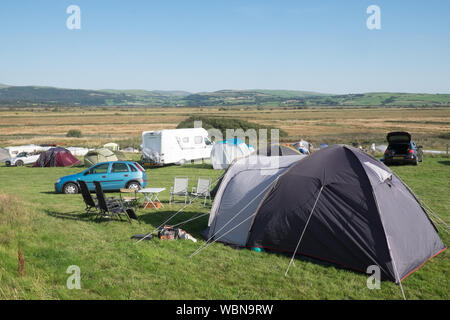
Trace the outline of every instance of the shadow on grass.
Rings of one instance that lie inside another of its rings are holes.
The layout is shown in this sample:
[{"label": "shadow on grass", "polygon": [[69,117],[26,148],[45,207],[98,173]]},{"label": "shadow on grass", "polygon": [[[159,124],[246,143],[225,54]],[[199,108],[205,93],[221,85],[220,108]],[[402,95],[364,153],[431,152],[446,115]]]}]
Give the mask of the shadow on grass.
[{"label": "shadow on grass", "polygon": [[[197,219],[188,222],[177,227],[181,228],[191,234],[196,238],[201,238],[201,233],[207,226],[207,222],[210,215],[203,215],[205,213],[197,212],[181,212],[167,222],[167,224],[172,226],[186,221],[196,217],[203,216]],[[142,223],[149,224],[149,230],[146,232],[151,232],[155,229],[161,225],[168,219],[175,214],[178,210],[150,210],[143,213],[141,210],[138,214],[139,218]]]},{"label": "shadow on grass", "polygon": [[71,220],[88,221],[92,221],[95,216],[95,214],[93,213],[89,213],[77,211],[65,212],[60,212],[53,210],[52,210],[47,209],[43,211],[49,216],[61,219]]},{"label": "shadow on grass", "polygon": [[450,166],[450,160],[446,160],[442,161],[438,161],[438,163],[445,165]]},{"label": "shadow on grass", "polygon": [[44,212],[48,215],[55,218],[67,220],[71,220],[89,222],[101,223],[106,222],[124,222],[129,223],[126,218],[122,217],[122,220],[118,217],[111,219],[103,217],[97,217],[95,212],[88,213],[84,212],[77,211],[65,212],[60,212],[52,210],[45,210]]}]

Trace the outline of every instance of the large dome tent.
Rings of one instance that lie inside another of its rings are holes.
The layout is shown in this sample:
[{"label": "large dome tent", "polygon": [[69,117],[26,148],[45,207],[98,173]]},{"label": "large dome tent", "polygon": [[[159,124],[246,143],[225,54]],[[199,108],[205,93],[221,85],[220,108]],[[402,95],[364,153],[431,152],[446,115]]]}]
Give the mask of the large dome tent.
[{"label": "large dome tent", "polygon": [[310,257],[364,273],[370,265],[379,265],[382,278],[399,283],[431,258],[446,249],[427,213],[407,186],[387,167],[367,154],[353,147],[334,145],[318,151],[307,157],[287,156],[279,158],[279,168],[272,171],[270,175],[262,175],[258,165],[251,167],[244,163],[250,158],[237,160],[223,178],[212,207],[209,221],[208,239],[213,240],[244,247],[257,247],[269,250]]},{"label": "large dome tent", "polygon": [[97,149],[89,151],[84,157],[84,164],[87,168],[93,165],[101,162],[112,161],[118,161],[118,157],[116,156],[114,152],[109,149],[105,148],[99,148],[101,149]]}]

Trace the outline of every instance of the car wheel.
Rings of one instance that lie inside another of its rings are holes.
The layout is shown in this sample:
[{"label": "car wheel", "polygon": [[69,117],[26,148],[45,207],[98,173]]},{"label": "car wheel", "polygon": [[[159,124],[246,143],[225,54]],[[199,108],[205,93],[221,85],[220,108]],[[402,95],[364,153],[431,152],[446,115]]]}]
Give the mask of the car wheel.
[{"label": "car wheel", "polygon": [[141,187],[140,183],[139,183],[135,181],[132,181],[128,183],[127,184],[126,188],[131,189],[140,190],[141,188]]},{"label": "car wheel", "polygon": [[77,194],[78,192],[78,186],[74,183],[70,182],[66,184],[65,184],[63,188],[63,192],[66,194]]},{"label": "car wheel", "polygon": [[19,167],[24,165],[23,161],[21,160],[19,160],[14,164]]},{"label": "car wheel", "polygon": [[418,164],[418,160],[416,157],[413,163],[414,166],[417,166]]}]

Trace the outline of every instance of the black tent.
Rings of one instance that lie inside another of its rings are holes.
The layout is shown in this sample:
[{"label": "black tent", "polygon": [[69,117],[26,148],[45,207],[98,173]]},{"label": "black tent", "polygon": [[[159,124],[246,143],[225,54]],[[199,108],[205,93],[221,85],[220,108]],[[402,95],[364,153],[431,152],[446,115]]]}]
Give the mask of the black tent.
[{"label": "black tent", "polygon": [[215,240],[240,246],[265,248],[271,250],[307,256],[366,273],[367,266],[378,265],[383,279],[399,282],[431,258],[446,248],[437,234],[437,230],[425,211],[412,192],[388,167],[365,153],[353,147],[334,145],[316,152],[310,156],[299,159],[294,156],[280,157],[279,166],[269,174],[262,174],[262,168],[258,168],[258,164],[249,165],[245,162],[250,158],[237,160],[224,177],[216,196],[210,215],[208,237]]}]

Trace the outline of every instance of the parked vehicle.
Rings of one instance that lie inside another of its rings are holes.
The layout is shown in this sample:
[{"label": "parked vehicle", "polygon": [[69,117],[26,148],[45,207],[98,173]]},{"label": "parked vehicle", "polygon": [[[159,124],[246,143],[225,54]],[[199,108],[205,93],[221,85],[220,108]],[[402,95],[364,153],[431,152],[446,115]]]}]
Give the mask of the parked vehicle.
[{"label": "parked vehicle", "polygon": [[210,158],[213,144],[208,137],[208,132],[202,128],[190,128],[188,129],[175,129],[155,131],[146,131],[142,133],[142,160],[144,164],[147,164],[159,166],[167,164],[182,164],[188,161]]},{"label": "parked vehicle", "polygon": [[37,146],[39,145],[29,144],[31,145],[14,146],[2,148],[9,153],[10,158],[16,157],[19,153],[25,152],[30,153],[36,153],[48,150],[50,147],[45,145]]},{"label": "parked vehicle", "polygon": [[78,182],[80,180],[85,181],[90,191],[95,191],[94,181],[100,182],[103,190],[110,191],[118,190],[121,188],[140,189],[147,185],[147,178],[145,170],[142,166],[135,162],[131,161],[114,161],[99,163],[79,173],[66,176],[60,178],[55,182],[54,186],[56,193],[74,194],[79,192],[80,188]]},{"label": "parked vehicle", "polygon": [[384,162],[386,165],[399,164],[410,164],[417,165],[419,161],[422,162],[421,150],[422,146],[416,146],[415,142],[411,140],[411,135],[407,132],[390,132],[387,136],[387,140],[389,144],[384,154]]},{"label": "parked vehicle", "polygon": [[30,152],[19,152],[16,157],[12,157],[5,161],[6,166],[21,166],[29,164],[32,164],[36,162],[40,155],[40,153]]}]

